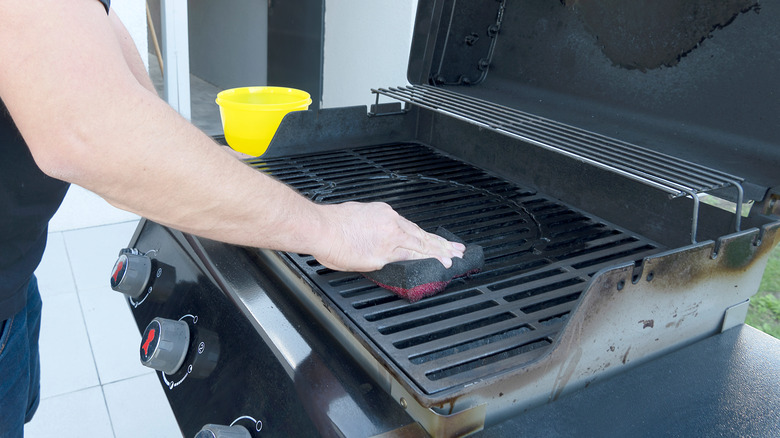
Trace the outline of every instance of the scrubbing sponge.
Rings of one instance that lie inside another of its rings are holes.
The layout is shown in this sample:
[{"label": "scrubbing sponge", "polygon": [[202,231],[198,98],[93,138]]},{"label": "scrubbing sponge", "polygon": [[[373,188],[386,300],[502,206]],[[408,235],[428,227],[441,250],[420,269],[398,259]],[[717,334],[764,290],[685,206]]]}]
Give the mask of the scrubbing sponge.
[{"label": "scrubbing sponge", "polygon": [[459,238],[440,226],[434,233],[450,241],[461,243],[466,245],[463,258],[452,258],[453,263],[450,268],[445,268],[440,261],[434,258],[395,262],[385,265],[382,269],[363,274],[369,279],[381,287],[391,291],[411,302],[415,302],[425,297],[431,296],[441,291],[449,284],[452,279],[470,275],[479,271],[484,266],[484,254],[481,246],[466,244]]}]

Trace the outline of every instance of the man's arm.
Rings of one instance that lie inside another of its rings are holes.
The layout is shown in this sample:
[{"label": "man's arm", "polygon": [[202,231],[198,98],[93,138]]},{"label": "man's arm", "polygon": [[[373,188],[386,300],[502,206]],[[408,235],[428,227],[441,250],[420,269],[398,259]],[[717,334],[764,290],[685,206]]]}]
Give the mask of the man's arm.
[{"label": "man's arm", "polygon": [[77,184],[99,194],[114,205],[166,225],[204,237],[237,244],[313,254],[324,265],[335,269],[363,271],[377,269],[388,262],[413,258],[437,257],[448,267],[453,256],[461,256],[463,248],[421,230],[384,204],[364,204],[316,205],[284,185],[234,159],[162,101],[140,81],[123,48],[129,50],[99,2],[92,0],[72,0],[41,3],[21,0],[0,0],[0,94],[39,166],[47,174]]},{"label": "man's arm", "polygon": [[143,62],[128,31],[117,15],[116,15],[112,8],[109,12],[109,20],[120,44],[124,58],[129,68],[138,82],[148,90],[156,94],[157,92],[146,70]]}]

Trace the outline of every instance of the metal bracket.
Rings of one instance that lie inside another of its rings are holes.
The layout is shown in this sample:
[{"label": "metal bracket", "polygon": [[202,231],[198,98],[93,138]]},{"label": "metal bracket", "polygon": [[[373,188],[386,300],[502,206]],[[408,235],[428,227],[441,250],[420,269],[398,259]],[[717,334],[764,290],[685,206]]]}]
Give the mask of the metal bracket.
[{"label": "metal bracket", "polygon": [[750,300],[748,298],[747,300],[732,306],[726,309],[724,315],[723,323],[721,329],[721,333],[731,328],[735,327],[744,323],[748,312]]},{"label": "metal bracket", "polygon": [[397,102],[379,103],[379,98],[380,94],[372,90],[372,93],[376,94],[376,98],[375,103],[371,105],[369,112],[366,114],[370,117],[374,117],[406,114],[410,109],[409,104],[405,104],[402,106],[401,102]]}]

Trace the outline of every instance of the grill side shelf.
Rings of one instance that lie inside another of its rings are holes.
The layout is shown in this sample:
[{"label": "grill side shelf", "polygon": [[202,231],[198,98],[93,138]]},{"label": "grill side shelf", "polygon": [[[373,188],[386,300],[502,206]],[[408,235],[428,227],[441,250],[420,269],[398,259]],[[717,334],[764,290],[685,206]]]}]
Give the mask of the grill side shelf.
[{"label": "grill side shelf", "polygon": [[735,219],[736,231],[740,231],[743,199],[743,178],[632,144],[484,100],[428,85],[413,85],[409,86],[373,89],[378,98],[382,95],[473,124],[481,127],[564,155],[669,193],[670,198],[687,197],[692,200],[691,241],[696,244],[699,210],[699,195],[715,190],[732,187],[736,190],[737,196]]}]

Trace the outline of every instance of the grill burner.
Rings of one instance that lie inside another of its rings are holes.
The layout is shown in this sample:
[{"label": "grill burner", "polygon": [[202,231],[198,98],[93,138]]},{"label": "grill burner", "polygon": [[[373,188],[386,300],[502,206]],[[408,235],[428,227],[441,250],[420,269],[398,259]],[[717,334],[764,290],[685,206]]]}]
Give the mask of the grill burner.
[{"label": "grill burner", "polygon": [[249,160],[249,164],[288,184],[310,198],[322,203],[383,201],[430,232],[442,225],[465,241],[483,246],[486,264],[481,272],[468,278],[454,280],[445,291],[436,296],[412,304],[379,287],[359,274],[330,271],[308,255],[286,254],[292,266],[297,267],[342,314],[338,315],[359,329],[354,332],[367,344],[378,348],[374,354],[389,360],[425,394],[433,394],[521,367],[548,351],[567,322],[590,278],[600,269],[626,262],[638,263],[645,257],[664,250],[659,244],[528,189],[523,188],[421,144],[403,144],[368,147],[295,157]]}]

